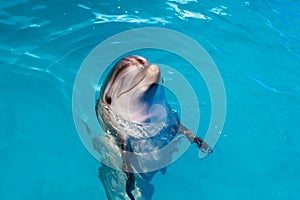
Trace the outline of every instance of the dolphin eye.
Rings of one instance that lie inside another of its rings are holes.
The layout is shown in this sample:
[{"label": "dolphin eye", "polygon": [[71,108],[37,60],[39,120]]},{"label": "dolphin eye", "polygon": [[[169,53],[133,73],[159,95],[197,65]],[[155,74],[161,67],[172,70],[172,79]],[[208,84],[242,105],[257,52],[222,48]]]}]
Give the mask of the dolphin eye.
[{"label": "dolphin eye", "polygon": [[112,99],[111,98],[110,96],[106,95],[105,98],[105,100],[107,104],[111,104]]}]

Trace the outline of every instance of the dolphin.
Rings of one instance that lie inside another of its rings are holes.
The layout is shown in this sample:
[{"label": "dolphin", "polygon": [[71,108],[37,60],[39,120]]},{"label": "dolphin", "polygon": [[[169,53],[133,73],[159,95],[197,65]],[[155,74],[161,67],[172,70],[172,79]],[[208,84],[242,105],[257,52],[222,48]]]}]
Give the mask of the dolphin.
[{"label": "dolphin", "polygon": [[[104,81],[100,91],[100,97],[96,104],[96,111],[97,117],[105,133],[112,137],[116,146],[120,149],[123,162],[122,169],[123,173],[106,166],[99,167],[99,176],[104,186],[108,199],[151,199],[155,188],[149,183],[157,171],[142,173],[136,173],[137,169],[143,169],[143,163],[132,164],[130,156],[130,152],[142,153],[159,149],[165,146],[177,136],[182,135],[186,136],[189,141],[196,144],[204,153],[212,153],[210,146],[194,134],[181,124],[177,113],[172,110],[167,101],[162,83],[161,71],[157,65],[152,64],[147,60],[140,56],[135,55],[125,57],[116,63]],[[119,123],[128,123],[143,126],[148,131],[140,131],[136,129],[130,130]],[[162,129],[156,129],[160,123],[164,124]],[[160,170],[165,174],[165,169]],[[162,158],[167,160],[172,158]]]}]

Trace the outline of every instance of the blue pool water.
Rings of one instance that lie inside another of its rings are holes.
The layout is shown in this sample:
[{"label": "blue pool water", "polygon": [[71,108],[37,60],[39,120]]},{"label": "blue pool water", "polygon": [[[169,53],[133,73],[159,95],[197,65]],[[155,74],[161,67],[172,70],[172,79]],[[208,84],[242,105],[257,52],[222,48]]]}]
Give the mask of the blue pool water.
[{"label": "blue pool water", "polygon": [[[198,159],[198,152],[196,148],[191,148],[178,160],[169,167],[166,175],[157,174],[153,180],[156,189],[153,199],[300,199],[300,127],[299,122],[300,100],[300,3],[296,1],[255,0],[243,1],[176,0],[162,1],[86,1],[5,1],[0,2],[0,128],[0,200],[32,199],[106,199],[104,189],[97,176],[99,164],[82,145],[75,128],[72,113],[72,89],[76,74],[82,62],[88,54],[98,43],[119,32],[130,29],[150,26],[169,28],[183,33],[197,41],[205,48],[215,62],[222,76],[226,90],[227,100],[227,108],[226,119],[223,131],[212,155],[202,160]],[[201,126],[198,134],[203,136],[209,120],[209,103],[205,98],[201,102]],[[177,61],[168,55],[161,57],[157,53],[160,63],[179,65]],[[192,72],[189,79],[193,79]]]}]

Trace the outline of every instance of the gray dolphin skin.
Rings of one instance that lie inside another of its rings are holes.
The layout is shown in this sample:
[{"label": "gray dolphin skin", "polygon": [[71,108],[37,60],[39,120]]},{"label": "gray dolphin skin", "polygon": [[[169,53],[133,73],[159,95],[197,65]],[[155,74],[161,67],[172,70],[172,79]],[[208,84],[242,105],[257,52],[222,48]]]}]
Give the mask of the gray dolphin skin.
[{"label": "gray dolphin skin", "polygon": [[[184,135],[191,143],[195,143],[204,153],[212,153],[212,149],[201,138],[196,136],[183,125],[181,124],[177,113],[172,110],[165,97],[164,88],[161,83],[161,73],[159,67],[150,63],[144,58],[140,56],[128,56],[116,63],[105,80],[101,88],[100,97],[96,105],[96,114],[102,128],[109,138],[107,141],[113,143],[114,149],[119,149],[122,160],[122,171],[103,165],[99,168],[99,177],[105,189],[108,200],[123,199],[142,199],[151,200],[154,192],[154,187],[151,183],[151,180],[158,171],[165,173],[165,168],[152,171],[139,172],[146,167],[140,162],[132,162],[131,152],[140,153],[147,153],[152,151],[156,151],[167,145],[179,135]],[[155,158],[155,160],[161,159],[165,162],[171,163],[172,155],[161,158]],[[162,128],[156,128],[162,124]],[[140,131],[145,128],[148,131]],[[150,160],[154,158],[144,158]],[[113,151],[112,149],[107,151]]]}]

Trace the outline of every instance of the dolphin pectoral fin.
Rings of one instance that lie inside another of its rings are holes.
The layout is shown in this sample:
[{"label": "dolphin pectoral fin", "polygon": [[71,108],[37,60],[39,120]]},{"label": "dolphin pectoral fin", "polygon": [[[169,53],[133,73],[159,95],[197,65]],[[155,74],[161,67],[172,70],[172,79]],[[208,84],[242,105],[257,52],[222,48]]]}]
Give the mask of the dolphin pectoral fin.
[{"label": "dolphin pectoral fin", "polygon": [[193,139],[192,143],[196,143],[196,145],[200,148],[201,152],[206,153],[204,154],[209,154],[213,153],[213,151],[210,146],[199,137],[196,137],[195,135],[194,141]]},{"label": "dolphin pectoral fin", "polygon": [[213,153],[213,151],[210,146],[211,145],[209,145],[205,142],[204,141],[202,138],[198,137],[189,130],[184,126],[181,123],[179,130],[179,132],[183,134],[188,138],[191,143],[195,143],[200,150],[204,153],[209,154]]},{"label": "dolphin pectoral fin", "polygon": [[127,177],[126,186],[126,192],[129,197],[131,200],[135,200],[134,195],[133,197],[132,190],[136,189],[135,188],[134,186],[135,182],[135,177],[133,173],[130,173],[126,172]]},{"label": "dolphin pectoral fin", "polygon": [[124,139],[123,137],[121,146],[122,152],[123,166],[123,170],[126,174],[127,178],[126,183],[126,192],[127,194],[131,200],[135,200],[134,196],[133,196],[132,192],[135,188],[135,178],[134,174],[130,171],[132,171],[130,163],[130,155],[129,153],[131,149],[130,145],[125,137]]}]

